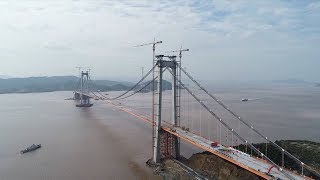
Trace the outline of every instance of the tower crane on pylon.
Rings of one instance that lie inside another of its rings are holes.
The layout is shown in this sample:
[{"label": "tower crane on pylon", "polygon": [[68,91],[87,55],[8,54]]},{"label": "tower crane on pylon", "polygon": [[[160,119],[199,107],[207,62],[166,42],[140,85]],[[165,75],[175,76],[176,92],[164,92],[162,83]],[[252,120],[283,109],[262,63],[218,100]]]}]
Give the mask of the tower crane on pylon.
[{"label": "tower crane on pylon", "polygon": [[190,49],[182,49],[182,45],[181,48],[178,50],[168,51],[165,53],[170,53],[179,52],[179,58],[181,64],[182,52],[190,51],[188,50]]},{"label": "tower crane on pylon", "polygon": [[150,43],[147,43],[134,46],[135,47],[139,47],[143,46],[152,45],[153,55],[153,64],[155,60],[155,48],[156,44],[159,44],[163,42],[161,41],[156,41],[154,37],[154,41]]},{"label": "tower crane on pylon", "polygon": [[[149,43],[142,44],[134,46],[135,47],[139,47],[143,46],[152,45],[153,56],[153,60],[152,60],[153,62],[152,67],[154,67],[156,63],[155,56],[155,48],[157,44],[161,44],[163,42],[161,41],[156,41],[154,37],[154,39],[153,42]],[[155,120],[155,81],[153,81],[152,85],[152,114],[152,121],[154,124]],[[153,80],[155,79],[155,72],[153,69]],[[153,136],[152,140],[154,141],[155,140],[154,133]],[[154,126],[153,127],[154,129]]]}]

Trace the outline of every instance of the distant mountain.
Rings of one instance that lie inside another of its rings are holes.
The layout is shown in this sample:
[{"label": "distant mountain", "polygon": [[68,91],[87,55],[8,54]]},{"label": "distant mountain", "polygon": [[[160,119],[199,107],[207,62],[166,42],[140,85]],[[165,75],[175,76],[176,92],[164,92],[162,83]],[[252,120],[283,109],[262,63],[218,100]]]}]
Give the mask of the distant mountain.
[{"label": "distant mountain", "polygon": [[56,76],[52,77],[34,77],[22,78],[18,78],[0,79],[0,93],[20,93],[39,92],[61,91],[63,90],[71,90],[75,88],[75,85],[78,80],[78,78],[73,76]]},{"label": "distant mountain", "polygon": [[318,83],[317,82],[316,87],[320,87],[320,83]]},{"label": "distant mountain", "polygon": [[0,79],[5,79],[12,78],[12,77],[4,75],[0,75]]},{"label": "distant mountain", "polygon": [[132,86],[134,84],[130,82],[113,81],[109,80],[95,80],[94,82],[98,85],[104,85],[109,84],[107,85],[112,86],[120,84],[128,86]]},{"label": "distant mountain", "polygon": [[[74,76],[55,76],[51,77],[38,77],[18,78],[0,79],[0,94],[7,93],[24,93],[41,92],[64,91],[71,91],[78,90],[80,84],[79,78]],[[133,83],[127,82],[122,82],[106,80],[96,80],[89,83],[90,88],[94,91],[123,91],[128,90],[132,87]],[[171,89],[171,84],[167,81],[163,81],[163,90]],[[150,85],[146,89],[153,89]]]},{"label": "distant mountain", "polygon": [[[54,76],[52,77],[38,77],[18,78],[0,79],[0,93],[22,93],[41,92],[64,91],[71,91],[76,90],[79,85],[79,78],[74,76]],[[107,91],[111,91],[124,90],[129,89],[128,83],[123,84],[120,82],[104,80],[101,80],[92,82],[94,83],[89,85],[96,90]]]},{"label": "distant mountain", "polygon": [[305,84],[309,82],[299,79],[289,78],[291,79],[281,80],[275,80],[271,82],[279,83],[294,84]]},{"label": "distant mountain", "polygon": [[[149,81],[147,81],[143,83],[134,90],[144,93],[145,93],[149,92],[153,90],[153,86],[151,82]],[[169,90],[173,89],[172,88],[171,86],[172,86],[170,82],[165,80],[163,80],[162,83],[162,91]],[[155,89],[157,89],[157,85],[158,81],[155,81]]]}]

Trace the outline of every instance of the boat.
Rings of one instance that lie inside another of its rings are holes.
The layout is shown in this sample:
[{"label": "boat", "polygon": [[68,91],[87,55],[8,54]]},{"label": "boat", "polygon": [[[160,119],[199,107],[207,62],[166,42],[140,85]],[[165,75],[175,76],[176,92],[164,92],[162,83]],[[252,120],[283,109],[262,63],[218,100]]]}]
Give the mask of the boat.
[{"label": "boat", "polygon": [[37,149],[41,148],[41,144],[32,144],[31,146],[27,147],[27,148],[20,151],[21,155],[22,154],[29,152],[34,151]]},{"label": "boat", "polygon": [[243,98],[241,101],[245,102],[250,100],[246,98]]}]

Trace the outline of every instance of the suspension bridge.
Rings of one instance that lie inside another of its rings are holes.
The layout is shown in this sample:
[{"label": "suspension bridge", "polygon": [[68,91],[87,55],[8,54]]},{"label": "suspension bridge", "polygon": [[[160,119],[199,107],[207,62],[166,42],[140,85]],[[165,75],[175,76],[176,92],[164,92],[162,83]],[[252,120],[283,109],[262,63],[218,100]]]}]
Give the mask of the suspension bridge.
[{"label": "suspension bridge", "polygon": [[[138,82],[125,92],[116,93],[111,97],[112,94],[106,95],[94,88],[96,84],[90,78],[89,71],[81,72],[79,82],[80,86],[79,90],[74,91],[74,99],[79,100],[78,107],[92,107],[91,99],[98,99],[104,101],[120,111],[127,113],[149,124],[153,128],[152,139],[152,157],[149,161],[150,164],[155,165],[159,164],[163,158],[169,158],[179,159],[181,150],[180,143],[183,141],[209,152],[264,179],[305,179],[320,178],[320,173],[316,170],[303,162],[263,134],[247,120],[236,113],[220,99],[209,91],[194,78],[188,72],[181,64],[182,52],[189,51],[189,49],[182,49],[173,52],[179,52],[179,58],[172,55],[155,55],[155,46],[163,41],[155,42],[141,45],[153,45],[153,66]],[[280,151],[281,163],[275,163],[268,156],[268,149],[272,146]],[[128,99],[132,99],[136,96],[142,96],[150,105],[143,108],[135,103],[139,102],[134,100],[135,104],[131,105]],[[166,74],[171,80],[171,91],[163,91],[163,81]],[[286,163],[289,159],[300,167],[300,171],[293,171],[285,167]],[[255,142],[266,142],[265,149],[258,149],[252,144]],[[311,178],[304,175],[306,171],[315,175]],[[238,145],[245,145],[245,150],[240,150]],[[193,109],[201,110],[198,115]]]}]

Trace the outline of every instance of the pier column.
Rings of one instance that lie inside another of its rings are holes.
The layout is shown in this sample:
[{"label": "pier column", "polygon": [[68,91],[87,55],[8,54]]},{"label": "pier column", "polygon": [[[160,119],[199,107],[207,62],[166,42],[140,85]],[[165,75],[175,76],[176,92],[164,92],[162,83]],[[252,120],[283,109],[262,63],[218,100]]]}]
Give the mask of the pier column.
[{"label": "pier column", "polygon": [[74,94],[74,99],[76,100],[80,100],[80,94],[79,93],[75,91]]}]

